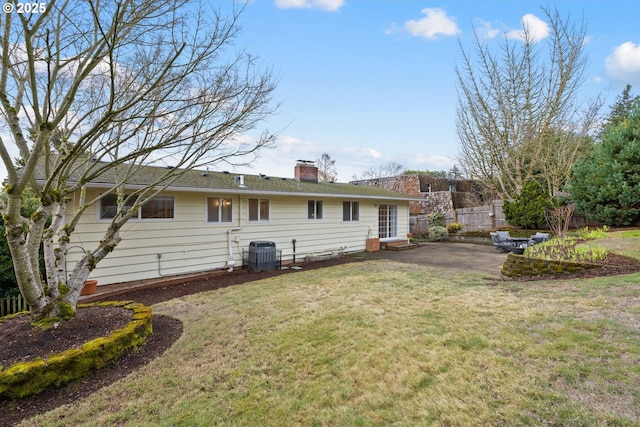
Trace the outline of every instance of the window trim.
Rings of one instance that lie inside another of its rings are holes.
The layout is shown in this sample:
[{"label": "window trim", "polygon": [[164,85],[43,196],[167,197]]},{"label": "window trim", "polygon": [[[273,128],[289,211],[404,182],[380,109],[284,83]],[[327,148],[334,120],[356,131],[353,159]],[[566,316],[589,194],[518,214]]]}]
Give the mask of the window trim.
[{"label": "window trim", "polygon": [[[247,198],[247,222],[252,223],[261,223],[270,222],[271,218],[271,203],[270,198],[255,197]],[[257,219],[251,219],[251,200],[257,200]],[[262,202],[267,202],[267,213],[266,211],[267,217],[265,218],[261,218],[260,213],[261,211],[260,206]]]},{"label": "window trim", "polygon": [[[205,197],[205,223],[211,225],[225,225],[232,224],[234,221],[235,206],[234,199],[232,196],[227,197],[220,195],[210,195]],[[218,207],[218,221],[213,221],[209,220],[209,199],[218,199],[220,203]],[[223,221],[223,200],[229,200],[231,204],[231,208],[230,217],[228,221]]]},{"label": "window trim", "polygon": [[[324,219],[324,200],[307,200],[307,220],[312,221],[320,221]],[[311,205],[313,202],[313,212],[311,212]]]},{"label": "window trim", "polygon": [[[177,204],[175,195],[170,195],[160,194],[153,197],[146,202],[149,203],[157,197],[171,199],[172,203],[171,211],[173,216],[169,217],[149,218],[142,218],[142,206],[139,207],[136,214],[127,221],[140,222],[153,222],[172,221],[176,220],[177,214],[176,208]],[[107,196],[115,196],[114,192],[100,198],[96,211],[96,214],[98,222],[111,222],[114,217],[102,217],[103,209],[103,202]],[[129,195],[125,195],[127,198]]]},{"label": "window trim", "polygon": [[[360,222],[360,202],[351,200],[344,200],[342,204],[342,222],[348,223],[355,222]],[[349,217],[347,220],[345,217],[345,205],[349,203]],[[353,220],[354,214],[354,208],[357,208],[357,218]]]},{"label": "window trim", "polygon": [[[176,216],[175,207],[176,207],[175,198],[174,196],[166,195],[158,195],[151,198],[138,209],[138,220],[145,221],[152,221],[171,220],[175,220]],[[143,212],[144,206],[156,200],[160,200],[161,199],[171,199],[171,212],[172,216],[168,217],[143,217]]]}]

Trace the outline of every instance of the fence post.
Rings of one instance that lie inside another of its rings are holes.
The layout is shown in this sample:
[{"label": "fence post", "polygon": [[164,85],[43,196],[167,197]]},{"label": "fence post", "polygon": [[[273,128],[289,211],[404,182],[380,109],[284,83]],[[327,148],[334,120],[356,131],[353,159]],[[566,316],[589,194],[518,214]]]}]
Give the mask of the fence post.
[{"label": "fence post", "polygon": [[491,229],[494,230],[495,230],[496,226],[495,225],[495,201],[491,201],[491,210],[490,214],[491,224]]},{"label": "fence post", "polygon": [[7,297],[0,299],[0,317],[2,317],[23,311],[29,310],[29,306],[21,295],[11,297]]}]

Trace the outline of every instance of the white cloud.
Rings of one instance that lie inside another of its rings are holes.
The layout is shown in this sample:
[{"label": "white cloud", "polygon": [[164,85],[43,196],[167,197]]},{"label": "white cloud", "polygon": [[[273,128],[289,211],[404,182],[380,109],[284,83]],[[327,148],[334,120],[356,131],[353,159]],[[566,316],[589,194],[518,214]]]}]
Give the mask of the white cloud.
[{"label": "white cloud", "polygon": [[[259,158],[249,167],[231,167],[232,171],[237,173],[256,174],[260,173],[274,177],[292,178],[294,174],[294,168],[297,160],[307,160],[314,161],[321,157],[322,153],[328,153],[336,162],[339,182],[347,182],[371,168],[378,168],[390,161],[396,162],[411,170],[420,170],[447,171],[457,163],[454,158],[441,155],[411,152],[397,152],[392,150],[397,146],[387,145],[383,147],[359,146],[351,146],[347,144],[327,143],[308,140],[289,135],[279,135],[276,148],[259,152]],[[221,170],[230,165],[221,165],[215,170]]]},{"label": "white cloud", "polygon": [[640,85],[640,44],[637,45],[632,42],[628,41],[613,49],[612,54],[607,57],[605,61],[605,65],[608,75],[615,81],[624,84],[630,84],[634,86]]},{"label": "white cloud", "polygon": [[261,173],[267,175],[277,177],[293,177],[294,169],[297,160],[307,160],[314,161],[321,157],[322,153],[328,153],[336,162],[338,173],[338,182],[349,182],[354,175],[358,175],[367,169],[380,166],[390,160],[397,160],[375,148],[369,147],[357,147],[346,145],[330,144],[306,140],[288,135],[279,135],[276,148],[267,150],[260,150],[258,158],[248,167],[236,167],[231,169],[235,172],[253,174]]},{"label": "white cloud", "polygon": [[345,4],[344,0],[275,0],[275,4],[277,8],[284,9],[320,9],[326,11],[332,12],[337,10]]},{"label": "white cloud", "polygon": [[525,33],[526,31],[533,42],[538,42],[546,38],[550,33],[550,29],[548,24],[532,14],[526,14],[521,18],[522,25],[522,29],[509,31],[506,38],[524,41],[525,37]]},{"label": "white cloud", "polygon": [[500,34],[500,30],[493,27],[491,23],[480,19],[476,19],[475,28],[475,32],[479,39],[484,40],[492,39],[496,37]]},{"label": "white cloud", "polygon": [[430,39],[433,39],[440,35],[449,36],[454,36],[458,34],[460,30],[458,28],[455,19],[447,16],[444,10],[440,8],[426,8],[421,11],[425,16],[425,17],[419,20],[410,20],[404,23],[404,29],[414,36]]}]

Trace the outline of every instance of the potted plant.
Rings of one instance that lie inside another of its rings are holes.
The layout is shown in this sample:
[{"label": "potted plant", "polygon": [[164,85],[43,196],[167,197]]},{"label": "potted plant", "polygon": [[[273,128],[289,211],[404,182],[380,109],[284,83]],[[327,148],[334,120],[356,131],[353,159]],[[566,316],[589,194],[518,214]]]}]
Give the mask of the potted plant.
[{"label": "potted plant", "polygon": [[87,280],[86,280],[83,288],[80,294],[82,296],[90,295],[96,293],[98,281],[94,279],[89,279]]}]

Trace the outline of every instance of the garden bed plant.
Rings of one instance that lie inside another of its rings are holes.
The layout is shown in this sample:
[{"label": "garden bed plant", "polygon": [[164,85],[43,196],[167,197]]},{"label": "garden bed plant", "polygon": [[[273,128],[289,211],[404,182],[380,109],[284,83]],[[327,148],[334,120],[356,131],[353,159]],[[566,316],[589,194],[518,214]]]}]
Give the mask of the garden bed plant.
[{"label": "garden bed plant", "polygon": [[597,263],[606,259],[608,252],[605,248],[590,241],[593,240],[607,237],[607,227],[589,230],[588,226],[569,235],[563,238],[553,238],[546,242],[527,247],[524,253],[527,257],[551,260],[567,261],[589,263]]}]

